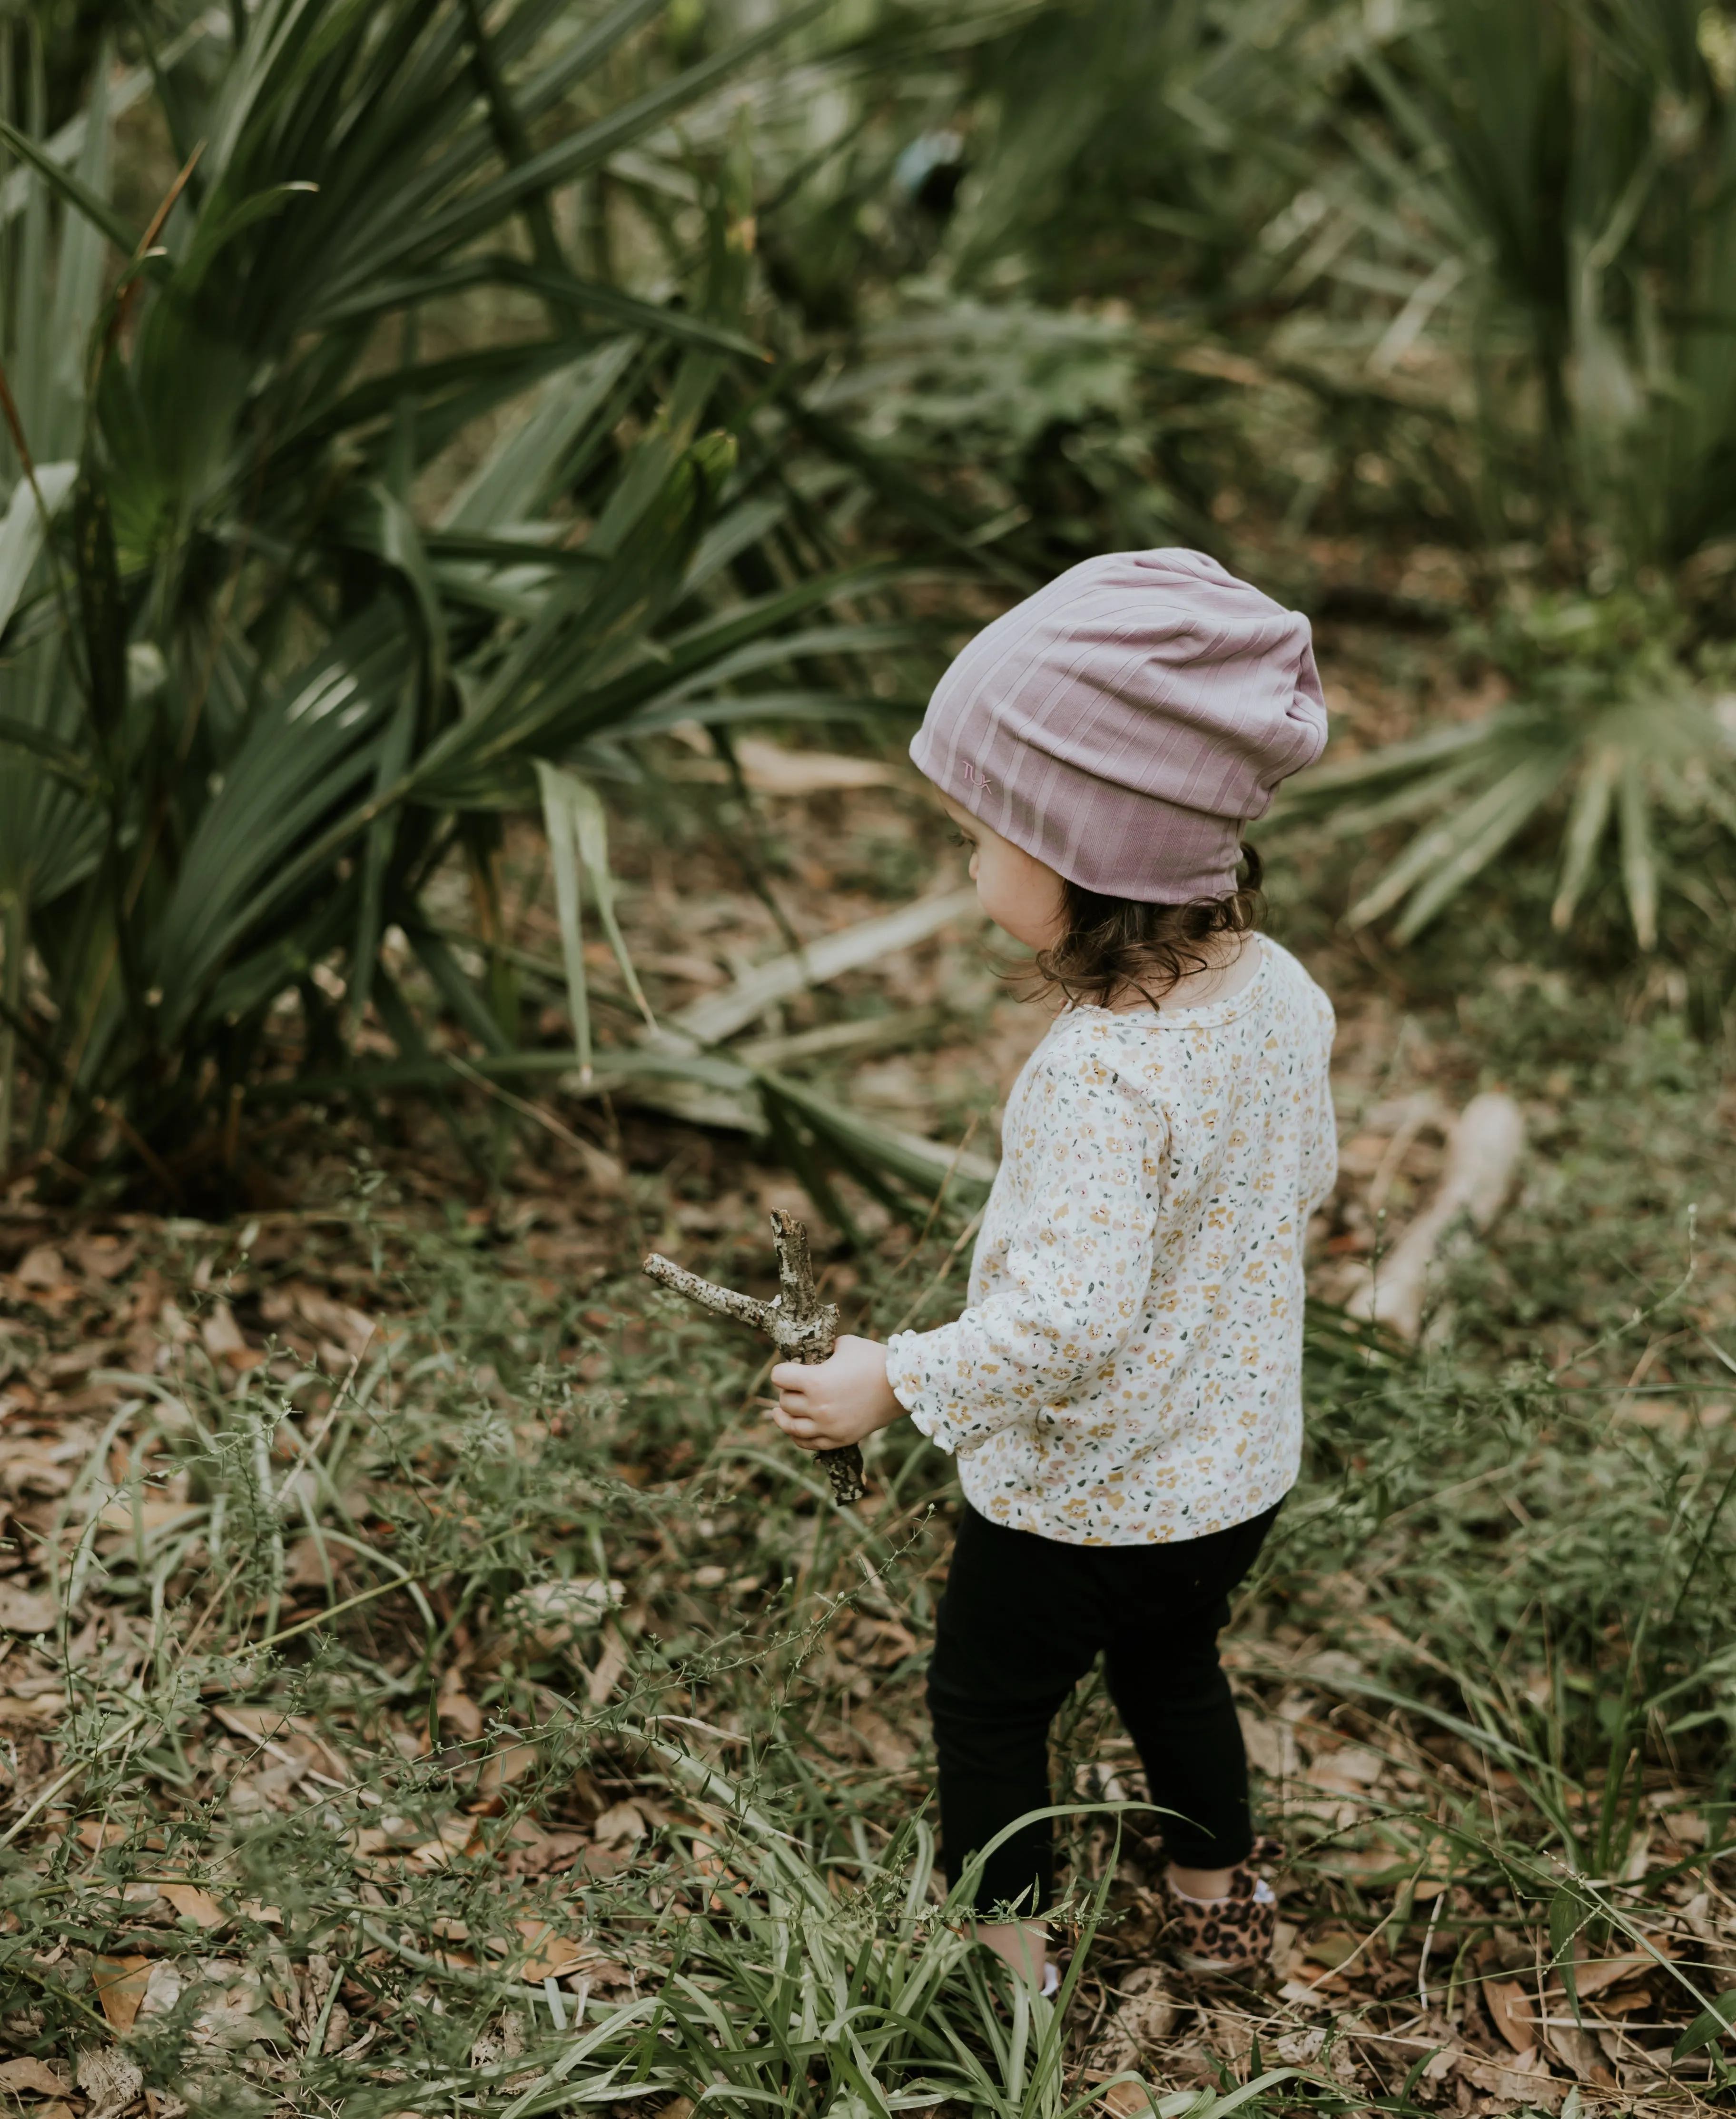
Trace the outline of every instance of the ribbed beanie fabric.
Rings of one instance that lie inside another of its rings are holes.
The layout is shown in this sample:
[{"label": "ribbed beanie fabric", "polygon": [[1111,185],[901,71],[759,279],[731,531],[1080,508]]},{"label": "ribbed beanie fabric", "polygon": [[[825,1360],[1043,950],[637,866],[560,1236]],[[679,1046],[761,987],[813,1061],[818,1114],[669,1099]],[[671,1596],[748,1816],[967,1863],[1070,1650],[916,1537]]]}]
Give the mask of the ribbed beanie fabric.
[{"label": "ribbed beanie fabric", "polygon": [[1145,902],[1178,903],[1234,890],[1243,825],[1265,814],[1278,782],[1316,760],[1325,745],[1327,721],[1308,623],[1196,550],[1162,549],[1104,555],[1082,562],[989,624],[955,660],[935,689],[910,753],[922,772],[970,814],[1073,882],[1097,893]]}]

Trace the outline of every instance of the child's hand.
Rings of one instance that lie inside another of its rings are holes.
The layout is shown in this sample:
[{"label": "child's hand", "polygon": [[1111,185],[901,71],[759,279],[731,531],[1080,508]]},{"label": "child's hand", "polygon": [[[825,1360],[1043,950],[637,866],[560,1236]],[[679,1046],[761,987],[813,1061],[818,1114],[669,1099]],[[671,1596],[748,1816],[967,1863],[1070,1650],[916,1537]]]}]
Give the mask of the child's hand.
[{"label": "child's hand", "polygon": [[881,1343],[855,1336],[841,1335],[830,1359],[819,1364],[782,1363],[772,1369],[770,1379],[780,1400],[771,1417],[801,1447],[810,1451],[832,1450],[849,1445],[904,1417],[905,1410],[892,1393],[887,1377],[887,1348]]}]

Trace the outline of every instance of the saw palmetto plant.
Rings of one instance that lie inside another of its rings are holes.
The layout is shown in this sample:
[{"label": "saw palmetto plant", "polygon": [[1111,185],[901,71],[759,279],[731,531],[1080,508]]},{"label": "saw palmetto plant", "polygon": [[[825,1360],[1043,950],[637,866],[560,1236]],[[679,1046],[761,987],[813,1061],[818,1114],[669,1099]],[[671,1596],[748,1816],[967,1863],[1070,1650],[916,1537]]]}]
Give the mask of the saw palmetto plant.
[{"label": "saw palmetto plant", "polygon": [[1736,510],[1736,314],[1728,297],[1736,255],[1736,25],[1689,0],[1603,0],[1595,7],[1447,5],[1421,13],[1388,44],[1364,45],[1361,74],[1378,108],[1345,121],[1349,160],[1298,196],[1293,273],[1357,304],[1354,349],[1363,387],[1382,394],[1461,536],[1493,556],[1520,543],[1553,591],[1530,611],[1511,610],[1490,645],[1512,685],[1510,701],[1490,717],[1317,777],[1309,800],[1356,832],[1401,818],[1423,827],[1352,910],[1354,922],[1400,907],[1399,932],[1414,934],[1543,814],[1561,819],[1554,922],[1568,926],[1612,846],[1633,930],[1642,948],[1655,944],[1672,816],[1736,823],[1731,735],[1692,650],[1730,629]]},{"label": "saw palmetto plant", "polygon": [[[51,307],[14,299],[4,348],[11,498],[0,547],[0,902],[6,915],[4,1035],[31,1078],[27,1145],[77,1162],[105,1132],[173,1189],[187,1158],[229,1159],[274,1000],[299,995],[307,1065],[332,1067],[370,1008],[406,1064],[440,1071],[381,939],[399,930],[447,1017],[496,1070],[510,1071],[521,1046],[517,993],[498,952],[479,980],[463,970],[424,900],[442,863],[466,861],[486,912],[503,813],[544,813],[555,862],[579,1073],[590,1064],[580,907],[587,895],[613,940],[601,781],[633,774],[632,740],[683,718],[715,725],[794,699],[812,714],[850,691],[853,654],[909,645],[908,628],[863,619],[874,575],[841,572],[758,413],[766,360],[741,330],[753,239],[744,137],[706,112],[718,85],[820,7],[803,6],[625,97],[612,90],[656,0],[576,10],[528,0],[489,19],[450,0],[266,0],[228,42],[201,23],[202,72],[155,53],[156,104],[181,168],[145,226],[111,205],[108,54],[72,134],[44,141],[25,63],[5,130],[10,284],[54,289]],[[690,211],[655,302],[574,267],[556,207],[575,183],[637,142],[641,182],[673,187]],[[678,113],[722,144],[683,160]],[[692,1040],[655,1058],[665,1077],[692,1064]]]},{"label": "saw palmetto plant", "polygon": [[[1402,823],[1417,827],[1404,848],[1360,893],[1347,916],[1357,926],[1400,907],[1394,928],[1400,940],[1414,935],[1537,818],[1562,814],[1550,917],[1558,930],[1569,929],[1611,844],[1628,916],[1641,947],[1655,946],[1671,832],[1706,819],[1736,834],[1736,791],[1729,701],[1709,670],[1697,670],[1678,652],[1682,614],[1632,594],[1552,600],[1470,637],[1510,676],[1512,700],[1489,714],[1318,771],[1296,798],[1292,814],[1326,815],[1340,837],[1362,837]],[[1675,879],[1701,911],[1717,913],[1698,879]]]},{"label": "saw palmetto plant", "polygon": [[[1736,319],[1725,297],[1736,234],[1736,22],[1694,0],[1542,5],[1151,7],[1144,0],[973,0],[914,12],[887,1],[863,26],[830,87],[778,131],[781,194],[800,205],[774,232],[785,290],[812,327],[849,322],[849,347],[808,396],[810,431],[868,452],[887,535],[922,507],[1013,587],[1104,544],[1186,540],[1238,559],[1220,489],[1291,492],[1290,531],[1373,443],[1387,484],[1437,536],[1474,551],[1492,619],[1478,643],[1507,684],[1501,712],[1317,776],[1291,814],[1328,814],[1346,834],[1403,826],[1404,845],[1358,895],[1353,924],[1390,916],[1408,937],[1519,843],[1554,839],[1553,919],[1563,930],[1612,885],[1642,947],[1655,945],[1664,897],[1693,880],[1672,851],[1722,832],[1734,795],[1715,642],[1731,630]],[[1301,559],[1289,537],[1244,558],[1277,575]]]}]

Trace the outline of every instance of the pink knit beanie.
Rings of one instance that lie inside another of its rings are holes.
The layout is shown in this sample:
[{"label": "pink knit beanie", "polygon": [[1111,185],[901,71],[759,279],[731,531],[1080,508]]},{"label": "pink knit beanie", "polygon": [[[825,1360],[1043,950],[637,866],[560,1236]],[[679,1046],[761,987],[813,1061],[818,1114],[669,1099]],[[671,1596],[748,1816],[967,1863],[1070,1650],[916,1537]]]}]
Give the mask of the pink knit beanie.
[{"label": "pink knit beanie", "polygon": [[1234,890],[1243,824],[1265,814],[1278,782],[1317,759],[1326,743],[1326,712],[1307,623],[1197,551],[1163,549],[1102,555],[1081,563],[989,624],[956,658],[937,686],[910,753],[920,770],[961,807],[1067,879],[1096,893],[1141,902],[1177,903]]}]

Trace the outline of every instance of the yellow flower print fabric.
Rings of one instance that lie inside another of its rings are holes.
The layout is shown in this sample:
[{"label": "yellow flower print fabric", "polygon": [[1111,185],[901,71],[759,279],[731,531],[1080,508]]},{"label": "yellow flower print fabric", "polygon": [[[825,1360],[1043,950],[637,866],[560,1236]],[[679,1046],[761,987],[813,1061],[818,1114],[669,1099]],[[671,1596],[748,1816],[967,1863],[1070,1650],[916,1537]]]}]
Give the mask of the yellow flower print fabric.
[{"label": "yellow flower print fabric", "polygon": [[1328,1067],[1335,1023],[1330,1002],[1291,955],[1261,937],[1262,965],[1247,986],[1224,1001],[1170,1012],[1071,1009],[1059,1017],[1014,1085],[1003,1124],[1003,1158],[978,1238],[966,1311],[941,1329],[894,1335],[887,1362],[891,1388],[925,1435],[957,1457],[965,1497],[988,1519],[1076,1545],[1134,1544],[1190,1538],[1243,1522],[1277,1502],[1298,1477],[1302,1429],[1303,1244],[1308,1217],[1336,1181],[1336,1147]]}]

